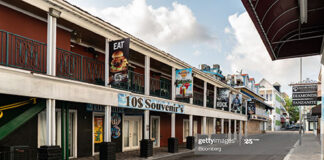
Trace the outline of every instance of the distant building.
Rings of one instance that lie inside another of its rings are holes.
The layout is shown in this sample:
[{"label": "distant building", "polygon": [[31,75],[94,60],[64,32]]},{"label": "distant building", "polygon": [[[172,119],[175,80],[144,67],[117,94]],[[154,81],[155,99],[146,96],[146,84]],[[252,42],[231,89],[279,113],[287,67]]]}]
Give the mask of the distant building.
[{"label": "distant building", "polygon": [[247,103],[248,109],[248,119],[247,128],[249,128],[248,134],[256,134],[264,132],[267,130],[267,123],[269,122],[270,118],[269,116],[272,109],[273,109],[272,106],[271,106],[264,102],[265,98],[260,95],[259,92],[259,84],[255,84],[255,80],[254,78],[250,78],[248,74],[237,73],[232,75],[227,75],[226,80],[227,84],[239,90],[244,94],[250,97],[250,98]]},{"label": "distant building", "polygon": [[200,70],[211,75],[215,78],[221,81],[225,82],[225,76],[223,75],[221,70],[220,69],[220,65],[218,64],[213,64],[213,66],[212,67],[206,64],[201,64],[199,68],[200,68]]},{"label": "distant building", "polygon": [[288,124],[289,120],[289,114],[286,110],[284,106],[285,106],[285,101],[280,91],[281,85],[277,82],[273,84],[272,84],[268,81],[266,79],[262,79],[259,84],[259,94],[267,100],[265,102],[272,106],[274,108],[270,116],[271,120],[272,121],[268,124],[268,128],[274,131],[280,130]]}]

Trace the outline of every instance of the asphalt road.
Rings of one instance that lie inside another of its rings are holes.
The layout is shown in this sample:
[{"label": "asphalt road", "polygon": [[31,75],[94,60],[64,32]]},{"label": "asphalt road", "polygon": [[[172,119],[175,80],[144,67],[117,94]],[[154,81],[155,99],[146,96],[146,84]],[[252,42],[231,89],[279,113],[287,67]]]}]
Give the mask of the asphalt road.
[{"label": "asphalt road", "polygon": [[[224,150],[230,151],[230,154],[226,153],[226,154],[212,152],[207,155],[200,155],[196,153],[191,153],[183,154],[176,156],[165,158],[163,159],[172,160],[283,160],[290,150],[298,140],[298,132],[285,131],[278,133],[269,133],[261,135],[257,135],[252,137],[260,140],[259,142],[255,142],[252,144],[242,146],[234,145],[230,147],[224,148]],[[241,153],[235,153],[231,151],[238,151]]]}]

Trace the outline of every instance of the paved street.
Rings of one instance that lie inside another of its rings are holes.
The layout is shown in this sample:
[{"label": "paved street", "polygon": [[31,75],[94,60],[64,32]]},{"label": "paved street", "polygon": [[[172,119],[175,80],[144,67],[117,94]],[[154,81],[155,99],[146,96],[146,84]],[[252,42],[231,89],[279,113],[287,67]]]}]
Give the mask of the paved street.
[{"label": "paved street", "polygon": [[[261,141],[260,142],[262,143],[254,143],[253,145],[249,145],[248,148],[248,153],[244,155],[220,155],[216,154],[210,155],[197,155],[194,153],[183,154],[178,156],[173,157],[169,157],[166,159],[171,160],[212,160],[216,159],[219,160],[283,160],[286,155],[298,140],[298,132],[294,132],[284,131],[286,132],[276,133],[270,133],[263,135],[259,136]],[[236,146],[232,149],[237,149]],[[274,154],[271,153],[276,153]]]}]

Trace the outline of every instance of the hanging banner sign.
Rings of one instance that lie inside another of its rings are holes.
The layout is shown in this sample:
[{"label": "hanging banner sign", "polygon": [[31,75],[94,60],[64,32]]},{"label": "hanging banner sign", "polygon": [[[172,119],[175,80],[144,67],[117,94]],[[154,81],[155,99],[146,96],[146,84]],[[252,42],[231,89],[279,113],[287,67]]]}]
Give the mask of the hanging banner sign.
[{"label": "hanging banner sign", "polygon": [[184,106],[179,104],[168,102],[158,100],[154,99],[137,96],[130,95],[121,93],[119,94],[118,95],[118,106],[123,107],[138,109],[148,110],[165,112],[174,113],[184,113]]},{"label": "hanging banner sign", "polygon": [[318,88],[317,90],[317,86],[316,84],[312,84],[310,85],[296,85],[292,87],[292,92],[295,93],[303,93],[307,92],[308,93],[317,92]]},{"label": "hanging banner sign", "polygon": [[176,97],[179,98],[192,98],[193,94],[193,81],[192,72],[192,68],[188,68],[186,69],[182,69],[176,70]]},{"label": "hanging banner sign", "polygon": [[128,68],[129,50],[129,46],[130,40],[131,39],[127,38],[125,39],[114,41],[109,42],[109,54],[110,52],[109,61],[109,80],[110,84],[118,84],[121,82],[127,82],[128,80]]},{"label": "hanging banner sign", "polygon": [[218,88],[217,91],[217,98],[216,107],[219,108],[228,108],[229,106],[229,100],[230,90],[226,88]]},{"label": "hanging banner sign", "polygon": [[237,94],[233,96],[232,97],[232,110],[235,111],[240,111],[241,110],[242,102],[242,95],[241,94]]},{"label": "hanging banner sign", "polygon": [[256,114],[255,113],[255,102],[252,100],[247,102],[247,107],[249,108],[247,108],[249,116],[250,115]]},{"label": "hanging banner sign", "polygon": [[315,93],[293,93],[292,95],[292,99],[297,99],[312,98],[316,98],[317,96],[317,92],[313,92]]}]

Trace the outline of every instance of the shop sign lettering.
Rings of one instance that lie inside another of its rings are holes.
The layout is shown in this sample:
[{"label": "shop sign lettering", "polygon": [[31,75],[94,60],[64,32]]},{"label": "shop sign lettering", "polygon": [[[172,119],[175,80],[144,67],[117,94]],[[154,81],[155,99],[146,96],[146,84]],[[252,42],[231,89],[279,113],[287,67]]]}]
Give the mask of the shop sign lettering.
[{"label": "shop sign lettering", "polygon": [[165,112],[176,113],[183,113],[184,111],[184,106],[182,105],[170,102],[162,101],[154,99],[141,97],[137,96],[127,95],[129,94],[124,94],[120,93],[122,94],[118,94],[118,106],[123,107],[138,109],[149,110]]}]

